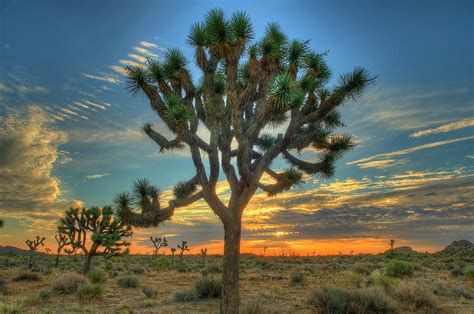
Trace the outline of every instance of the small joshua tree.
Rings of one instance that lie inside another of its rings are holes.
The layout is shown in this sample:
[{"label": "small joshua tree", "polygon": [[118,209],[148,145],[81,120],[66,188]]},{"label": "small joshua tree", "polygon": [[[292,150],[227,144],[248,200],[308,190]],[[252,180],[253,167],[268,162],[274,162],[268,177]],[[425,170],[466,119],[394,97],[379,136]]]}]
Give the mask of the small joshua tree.
[{"label": "small joshua tree", "polygon": [[[170,49],[160,61],[149,60],[148,65],[127,67],[128,87],[132,94],[144,93],[153,110],[173,135],[172,140],[161,134],[148,122],[142,129],[159,147],[161,152],[189,148],[196,173],[190,180],[176,185],[173,198],[166,207],[160,207],[155,189],[145,191],[148,201],[133,208],[131,200],[121,203],[120,211],[131,225],[139,227],[151,227],[171,218],[176,208],[184,207],[203,199],[224,225],[224,254],[222,284],[221,313],[239,313],[239,265],[242,216],[254,194],[262,191],[273,197],[300,184],[305,174],[327,178],[334,175],[336,161],[356,145],[352,135],[335,133],[336,129],[344,125],[339,110],[343,104],[356,101],[375,79],[365,69],[357,67],[351,72],[340,76],[339,80],[331,80],[331,71],[325,60],[325,54],[311,51],[309,40],[290,40],[277,23],[269,23],[261,40],[253,41],[254,33],[249,16],[244,12],[236,12],[230,17],[226,17],[222,9],[214,9],[207,13],[203,22],[193,23],[187,41],[193,47],[195,60],[202,78],[193,80],[188,60],[180,49]],[[217,193],[217,184],[224,173],[230,191],[223,200]],[[303,160],[298,154],[308,148],[319,153],[311,160]],[[284,159],[288,164],[287,169],[272,169],[275,159]],[[209,140],[204,139],[198,130],[208,130]],[[280,126],[282,133],[267,131]]]},{"label": "small joshua tree", "polygon": [[37,237],[33,240],[31,240],[27,239],[25,242],[29,249],[30,253],[30,255],[28,261],[28,269],[29,269],[33,268],[33,264],[35,253],[37,250],[39,246],[44,246],[44,242],[46,238],[42,238],[39,236],[35,236]]},{"label": "small joshua tree", "polygon": [[174,258],[176,250],[176,249],[177,248],[173,247],[170,249],[171,253],[171,263],[173,267],[174,265]]},{"label": "small joshua tree", "polygon": [[201,252],[202,263],[202,267],[205,267],[206,262],[207,248],[201,248],[200,252]]},{"label": "small joshua tree", "polygon": [[157,237],[150,236],[150,240],[153,244],[154,248],[154,258],[156,258],[158,254],[158,252],[160,248],[168,247],[168,242],[166,238],[166,237],[161,238]]},{"label": "small joshua tree", "polygon": [[394,239],[392,239],[389,241],[390,251],[393,252],[394,246],[396,242]]},{"label": "small joshua tree", "polygon": [[186,241],[182,241],[181,245],[178,244],[177,246],[180,250],[180,262],[182,265],[183,261],[183,256],[185,251],[190,251],[188,247],[188,242]]},{"label": "small joshua tree", "polygon": [[[122,253],[122,247],[128,247],[129,243],[121,239],[132,235],[131,228],[119,219],[113,217],[113,208],[106,206],[101,209],[97,207],[88,208],[72,208],[65,213],[65,217],[61,219],[58,228],[59,234],[67,237],[67,245],[70,246],[69,251],[74,253],[79,249],[84,255],[84,263],[82,272],[85,274],[89,271],[91,265],[92,257],[96,255],[103,255],[108,258]],[[87,240],[91,240],[91,245],[87,245]]]},{"label": "small joshua tree", "polygon": [[62,234],[57,234],[55,235],[55,239],[56,241],[58,246],[57,251],[55,265],[55,267],[57,267],[59,263],[59,259],[61,252],[63,249],[67,244],[67,239],[66,235]]}]

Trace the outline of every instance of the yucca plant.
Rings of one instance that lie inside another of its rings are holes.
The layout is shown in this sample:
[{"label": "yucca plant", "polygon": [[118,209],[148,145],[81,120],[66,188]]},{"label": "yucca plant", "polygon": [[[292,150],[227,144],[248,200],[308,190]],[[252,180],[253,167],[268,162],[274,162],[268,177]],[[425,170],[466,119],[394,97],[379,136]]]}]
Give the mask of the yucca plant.
[{"label": "yucca plant", "polygon": [[188,242],[186,241],[182,241],[182,243],[177,245],[177,246],[180,251],[179,255],[180,257],[180,261],[181,265],[183,262],[183,258],[185,250],[186,251],[190,251],[189,248]]},{"label": "yucca plant", "polygon": [[[357,100],[374,79],[364,68],[358,68],[331,82],[331,71],[325,59],[327,53],[313,52],[309,40],[290,40],[276,22],[267,26],[261,39],[254,41],[254,34],[249,16],[243,12],[237,12],[228,18],[220,8],[208,12],[203,21],[192,25],[187,41],[194,49],[194,60],[202,75],[200,79],[192,80],[188,58],[178,49],[170,49],[162,61],[149,63],[148,67],[128,67],[128,86],[132,94],[141,92],[149,99],[151,107],[173,135],[172,140],[158,133],[150,123],[145,124],[144,131],[160,147],[160,152],[189,147],[196,173],[190,180],[178,183],[174,189],[174,197],[166,207],[161,208],[158,199],[153,203],[151,193],[139,195],[138,200],[126,193],[118,194],[117,210],[126,222],[134,226],[143,227],[157,226],[163,221],[171,218],[176,208],[187,206],[203,199],[222,222],[225,228],[221,313],[239,313],[239,263],[242,216],[248,203],[259,189],[271,195],[277,195],[301,183],[304,175],[313,175],[324,179],[334,175],[336,161],[346,152],[354,147],[355,142],[351,136],[334,134],[336,128],[343,126],[338,109],[343,105]],[[224,202],[215,190],[222,170],[230,188],[230,202]],[[317,153],[315,160],[303,160],[296,154],[308,148]],[[271,170],[272,161],[281,157],[289,164],[287,169]],[[198,128],[206,128],[210,134],[208,142],[199,135]],[[269,184],[262,180],[263,175],[269,177],[275,182]],[[142,204],[140,199],[149,199]]]},{"label": "yucca plant", "polygon": [[161,238],[152,236],[150,236],[150,240],[152,243],[154,247],[154,251],[153,254],[154,258],[156,258],[158,254],[159,249],[162,248],[168,247],[168,242],[166,238],[166,237]]},{"label": "yucca plant", "polygon": [[58,246],[57,251],[55,263],[55,267],[57,267],[59,263],[59,258],[62,251],[65,246],[67,245],[68,241],[66,235],[62,234],[57,234],[55,235],[55,239],[56,241]]},{"label": "yucca plant", "polygon": [[47,239],[44,237],[36,236],[35,239],[31,240],[27,239],[25,242],[29,250],[28,266],[28,270],[29,269],[33,268],[34,264],[34,260],[35,254],[39,246],[44,246],[44,241]]}]

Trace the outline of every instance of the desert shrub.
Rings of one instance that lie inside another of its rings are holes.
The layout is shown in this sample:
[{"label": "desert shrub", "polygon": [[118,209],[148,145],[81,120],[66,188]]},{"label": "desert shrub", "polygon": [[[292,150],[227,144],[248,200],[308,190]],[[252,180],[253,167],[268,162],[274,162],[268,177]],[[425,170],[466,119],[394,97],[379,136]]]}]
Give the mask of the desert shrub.
[{"label": "desert shrub", "polygon": [[32,272],[24,271],[20,273],[13,278],[13,281],[40,281],[41,279],[40,275],[36,273]]},{"label": "desert shrub", "polygon": [[139,283],[139,281],[138,277],[134,276],[126,276],[119,278],[117,281],[119,287],[124,288],[131,288],[138,287]]},{"label": "desert shrub", "polygon": [[386,290],[391,288],[394,284],[394,279],[388,276],[382,274],[378,271],[374,271],[370,276],[369,279],[369,283],[383,288]]},{"label": "desert shrub", "polygon": [[108,276],[105,270],[104,270],[100,268],[94,268],[87,273],[87,277],[91,280],[92,283],[103,283],[107,281]]},{"label": "desert shrub", "polygon": [[436,295],[445,295],[447,292],[447,283],[444,281],[437,278],[431,277],[423,277],[418,280],[418,282],[419,282],[427,289],[431,292]]},{"label": "desert shrub", "polygon": [[46,302],[50,300],[52,295],[52,291],[49,289],[44,289],[39,292],[39,298],[44,302]]},{"label": "desert shrub", "polygon": [[351,293],[351,300],[347,313],[390,313],[394,311],[394,308],[390,300],[385,293],[383,289],[376,287],[369,288],[363,289]]},{"label": "desert shrub", "polygon": [[364,263],[356,263],[352,268],[353,271],[362,275],[369,275],[372,271],[373,267],[371,267],[371,265]]},{"label": "desert shrub", "polygon": [[182,273],[190,272],[190,267],[187,265],[183,263],[178,263],[176,267],[176,271]]},{"label": "desert shrub", "polygon": [[471,279],[474,279],[474,266],[469,266],[471,267],[466,268],[464,272],[464,274],[467,278]]},{"label": "desert shrub", "polygon": [[0,278],[0,293],[5,293],[7,290],[7,281],[1,277]]},{"label": "desert shrub", "polygon": [[437,307],[433,294],[428,290],[416,281],[411,280],[409,281],[402,281],[394,290],[393,296],[398,300],[404,304],[412,305],[416,310],[425,310],[436,309]]},{"label": "desert shrub", "polygon": [[150,287],[143,287],[142,291],[144,295],[148,298],[155,298],[157,296],[158,292],[154,288]]},{"label": "desert shrub", "polygon": [[175,301],[178,302],[182,303],[183,302],[187,302],[194,301],[196,298],[194,291],[188,290],[179,290],[181,291],[177,291],[174,296]]},{"label": "desert shrub", "polygon": [[207,266],[207,270],[211,273],[221,273],[222,271],[221,267],[218,265],[214,264]]},{"label": "desert shrub", "polygon": [[292,272],[290,276],[291,283],[295,285],[299,285],[303,283],[304,281],[304,277],[303,273],[299,272]]},{"label": "desert shrub", "polygon": [[406,277],[410,277],[413,275],[414,271],[414,266],[412,263],[400,260],[392,260],[387,264],[386,269],[386,274],[393,277],[399,277],[401,278]]},{"label": "desert shrub", "polygon": [[312,291],[310,296],[309,303],[320,311],[320,313],[335,313],[333,314],[342,313],[346,313],[350,298],[350,293],[346,290],[341,288],[329,286],[324,286],[316,288]]},{"label": "desert shrub", "polygon": [[131,265],[129,269],[130,271],[131,272],[135,274],[141,274],[145,273],[146,270],[145,269],[142,265],[138,264],[133,264],[135,265]]},{"label": "desert shrub", "polygon": [[362,274],[356,272],[352,272],[347,274],[344,279],[345,283],[348,287],[357,288],[362,288],[364,285],[364,278],[362,275]]},{"label": "desert shrub", "polygon": [[171,269],[169,268],[171,267],[171,263],[168,258],[164,256],[161,256],[153,260],[152,265],[153,268],[158,271]]},{"label": "desert shrub", "polygon": [[220,281],[214,279],[209,277],[202,277],[196,282],[195,287],[195,291],[197,298],[201,299],[206,298],[215,298],[220,297],[221,293],[222,286]]},{"label": "desert shrub", "polygon": [[23,313],[24,307],[24,303],[23,299],[17,298],[12,298],[4,301],[0,301],[0,313],[5,314],[16,314]]},{"label": "desert shrub", "polygon": [[456,298],[460,298],[471,299],[473,296],[462,286],[455,286],[457,287],[453,287],[451,291],[451,295]]},{"label": "desert shrub", "polygon": [[82,300],[89,300],[101,298],[104,293],[104,288],[99,284],[83,284],[78,287],[77,292],[78,297]]},{"label": "desert shrub", "polygon": [[459,277],[464,275],[464,269],[459,267],[457,267],[451,270],[451,275],[455,277]]},{"label": "desert shrub", "polygon": [[382,289],[375,287],[350,291],[337,287],[326,286],[320,287],[312,291],[309,303],[314,306],[320,313],[342,314],[353,313],[390,313],[394,311],[393,305],[391,304],[390,300]]},{"label": "desert shrub", "polygon": [[76,292],[78,288],[82,285],[87,284],[87,278],[81,275],[74,273],[66,273],[61,276],[56,280],[52,283],[52,290],[57,293],[62,294],[71,294]]}]

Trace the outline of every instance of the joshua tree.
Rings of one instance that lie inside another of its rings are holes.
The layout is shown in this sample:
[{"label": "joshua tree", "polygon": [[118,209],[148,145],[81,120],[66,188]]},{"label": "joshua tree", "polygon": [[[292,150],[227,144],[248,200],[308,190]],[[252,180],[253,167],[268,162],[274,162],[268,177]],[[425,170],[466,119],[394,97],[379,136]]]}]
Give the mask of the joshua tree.
[{"label": "joshua tree", "polygon": [[190,251],[188,247],[189,247],[187,243],[189,243],[186,241],[182,241],[182,244],[180,245],[178,244],[177,246],[180,250],[180,262],[182,265],[183,261],[183,256],[185,251]]},{"label": "joshua tree", "polygon": [[201,248],[200,253],[201,251],[202,263],[202,267],[205,267],[206,262],[207,248]]},{"label": "joshua tree", "polygon": [[171,261],[173,267],[174,265],[174,258],[176,250],[177,249],[173,247],[170,249],[171,253]]},{"label": "joshua tree", "polygon": [[389,242],[390,250],[391,251],[393,252],[394,246],[396,241],[393,239],[392,238]]},{"label": "joshua tree", "polygon": [[55,237],[55,239],[58,245],[56,258],[55,265],[57,267],[59,263],[59,258],[62,250],[67,244],[67,239],[66,235],[62,234],[56,234]]},{"label": "joshua tree", "polygon": [[168,247],[168,242],[166,238],[164,236],[163,240],[162,238],[150,236],[150,241],[152,242],[155,249],[154,250],[154,257],[155,259],[158,254],[158,252],[160,248]]},{"label": "joshua tree", "polygon": [[[333,134],[334,129],[343,125],[338,109],[347,101],[355,101],[374,80],[364,68],[358,68],[343,76],[329,88],[331,72],[324,59],[325,53],[310,52],[309,41],[289,40],[276,23],[269,24],[262,39],[252,43],[254,33],[247,13],[237,12],[227,19],[222,10],[214,9],[207,13],[204,21],[193,24],[188,39],[189,44],[195,48],[195,62],[202,75],[198,83],[192,79],[187,59],[179,49],[169,49],[162,61],[149,60],[147,67],[137,66],[127,67],[129,91],[135,95],[141,92],[148,98],[151,107],[175,137],[169,140],[154,129],[152,123],[146,123],[142,130],[159,146],[160,152],[189,148],[196,173],[190,180],[178,183],[174,189],[174,197],[165,208],[160,207],[157,189],[147,182],[148,189],[144,189],[136,206],[128,193],[120,193],[117,199],[120,213],[127,223],[140,227],[154,226],[171,218],[176,208],[183,207],[203,199],[223,223],[225,233],[221,312],[239,313],[239,263],[242,215],[253,195],[260,189],[272,197],[303,182],[303,173],[328,178],[334,174],[336,160],[356,144],[349,134]],[[221,168],[229,187],[229,194],[222,200],[216,190]],[[319,154],[316,161],[303,160],[296,154],[307,148]],[[272,162],[281,156],[290,166],[278,171],[271,169]],[[207,129],[210,138],[206,141],[198,130]],[[267,132],[273,127],[285,130],[278,134]],[[268,179],[262,180],[264,175],[274,181],[268,185]],[[210,166],[203,165],[207,160]]]},{"label": "joshua tree", "polygon": [[33,262],[35,254],[35,253],[40,245],[43,246],[44,246],[45,237],[41,238],[40,236],[36,236],[36,238],[32,240],[27,239],[25,242],[29,249],[30,253],[30,255],[28,261],[28,269],[31,269],[33,266]]},{"label": "joshua tree", "polygon": [[[79,249],[84,255],[84,263],[82,273],[86,274],[90,268],[92,257],[96,255],[103,255],[107,257],[118,255],[122,252],[122,247],[126,247],[130,244],[121,239],[132,235],[130,226],[123,224],[121,220],[113,217],[113,209],[110,207],[104,207],[101,209],[97,207],[93,207],[89,209],[85,208],[72,208],[65,213],[65,217],[61,219],[58,228],[59,234],[67,237],[67,243],[70,247],[70,251],[74,253]],[[86,244],[90,238],[91,245]]]}]

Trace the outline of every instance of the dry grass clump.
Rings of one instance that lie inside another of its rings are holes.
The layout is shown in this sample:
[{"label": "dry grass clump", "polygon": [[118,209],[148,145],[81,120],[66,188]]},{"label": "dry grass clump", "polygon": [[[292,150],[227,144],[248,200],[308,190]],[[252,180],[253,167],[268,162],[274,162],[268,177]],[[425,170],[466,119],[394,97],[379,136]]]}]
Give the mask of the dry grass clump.
[{"label": "dry grass clump", "polygon": [[117,281],[118,286],[121,288],[133,288],[138,287],[139,283],[139,278],[135,276],[126,276],[119,278]]},{"label": "dry grass clump", "polygon": [[55,281],[53,282],[52,286],[52,290],[57,293],[62,294],[71,294],[76,292],[80,286],[88,283],[87,278],[83,276],[76,273],[66,273],[61,276]]},{"label": "dry grass clump", "polygon": [[437,310],[437,303],[432,293],[422,285],[419,282],[412,280],[400,282],[398,286],[395,287],[393,293],[393,297],[405,305],[411,306],[413,308],[417,310]]},{"label": "dry grass clump", "polygon": [[107,272],[104,270],[100,268],[94,268],[87,273],[87,277],[91,280],[92,283],[103,283],[107,281],[108,277]]},{"label": "dry grass clump", "polygon": [[78,297],[82,300],[91,300],[101,298],[104,293],[104,288],[99,284],[83,284],[78,287],[77,292]]}]

